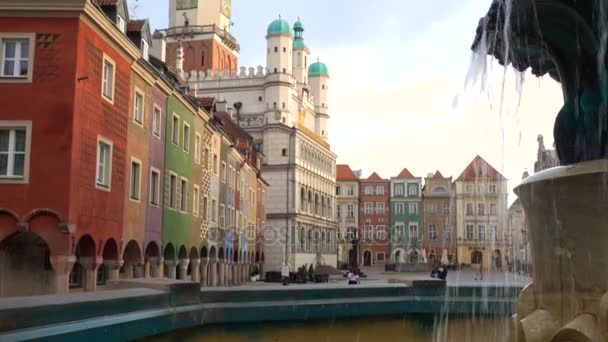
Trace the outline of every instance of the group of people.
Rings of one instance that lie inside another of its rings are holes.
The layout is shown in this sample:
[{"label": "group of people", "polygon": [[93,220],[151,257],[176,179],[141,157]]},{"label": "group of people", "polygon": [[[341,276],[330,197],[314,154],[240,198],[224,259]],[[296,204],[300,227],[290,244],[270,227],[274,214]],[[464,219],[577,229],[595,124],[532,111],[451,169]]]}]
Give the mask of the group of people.
[{"label": "group of people", "polygon": [[448,269],[446,265],[440,265],[442,266],[434,265],[432,270],[431,273],[431,278],[435,278],[439,279],[444,280],[447,278]]},{"label": "group of people", "polygon": [[356,285],[360,283],[359,277],[358,273],[351,271],[347,273],[347,284],[350,285]]}]

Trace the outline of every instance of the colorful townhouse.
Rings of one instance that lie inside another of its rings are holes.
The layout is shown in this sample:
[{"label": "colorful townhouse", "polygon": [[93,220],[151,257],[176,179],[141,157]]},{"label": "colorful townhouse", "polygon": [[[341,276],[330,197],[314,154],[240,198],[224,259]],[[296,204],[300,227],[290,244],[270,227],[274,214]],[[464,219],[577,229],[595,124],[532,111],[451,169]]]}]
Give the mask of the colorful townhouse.
[{"label": "colorful townhouse", "polygon": [[[149,55],[156,43],[146,20],[130,20],[126,0],[73,0],[68,7],[59,2],[48,3],[43,9],[36,9],[35,1],[26,0],[16,3],[0,3],[0,42],[2,73],[0,88],[5,98],[0,116],[0,151],[5,161],[0,166],[0,244],[0,297],[69,292],[75,290],[94,291],[108,282],[124,278],[163,277],[199,281],[203,287],[225,284],[225,223],[226,179],[227,149],[234,143],[211,116],[206,103],[191,96],[183,86],[182,75],[168,68],[162,55]],[[246,240],[240,272],[244,275],[253,262]],[[252,212],[265,214],[265,197],[260,196]],[[39,94],[23,107],[23,94]],[[266,192],[263,180],[258,177],[257,184]],[[250,215],[249,222],[261,219]],[[259,250],[263,256],[264,245]]]},{"label": "colorful townhouse", "polygon": [[359,220],[359,179],[348,165],[336,165],[337,169],[336,174],[336,180],[337,184],[336,191],[336,219],[338,223],[339,230],[338,251],[338,264],[339,268],[349,265],[353,266],[357,264],[357,242],[359,238],[358,232]]},{"label": "colorful townhouse", "polygon": [[385,265],[390,252],[389,228],[390,222],[389,206],[390,202],[390,180],[384,179],[374,172],[366,179],[360,179],[360,191],[359,195],[361,206],[359,213],[359,260],[358,265],[368,266],[377,265]]},{"label": "colorful townhouse", "polygon": [[416,264],[424,261],[424,254],[422,244],[423,239],[422,230],[422,203],[421,198],[422,181],[420,177],[413,176],[409,170],[405,168],[395,177],[391,178],[390,218],[391,234],[391,262],[397,264]]},{"label": "colorful townhouse", "polygon": [[457,265],[456,234],[456,207],[454,190],[452,184],[452,177],[444,177],[438,170],[433,174],[429,174],[425,179],[425,184],[422,193],[423,197],[422,201],[423,213],[423,233],[424,231],[423,245],[427,259],[430,264],[440,263],[446,265]]}]

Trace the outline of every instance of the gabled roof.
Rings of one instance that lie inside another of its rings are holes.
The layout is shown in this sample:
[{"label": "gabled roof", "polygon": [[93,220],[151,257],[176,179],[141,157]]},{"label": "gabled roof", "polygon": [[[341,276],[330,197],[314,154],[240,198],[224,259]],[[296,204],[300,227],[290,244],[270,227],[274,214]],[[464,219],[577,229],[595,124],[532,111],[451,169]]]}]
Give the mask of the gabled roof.
[{"label": "gabled roof", "polygon": [[117,5],[117,4],[119,0],[96,0],[99,6],[113,6]]},{"label": "gabled roof", "polygon": [[207,108],[211,109],[215,103],[215,98],[213,97],[200,97],[199,100],[201,106],[207,109]]},{"label": "gabled roof", "polygon": [[137,19],[135,20],[130,20],[127,25],[127,31],[130,32],[141,32],[147,21],[148,20],[142,19]]},{"label": "gabled roof", "polygon": [[349,166],[349,165],[338,164],[337,167],[336,174],[337,172],[336,179],[339,181],[357,181],[359,180],[352,170]]},{"label": "gabled roof", "polygon": [[477,155],[473,160],[464,170],[461,174],[455,181],[464,181],[487,180],[506,180],[506,178],[501,174],[485,160],[481,156]]},{"label": "gabled roof", "polygon": [[389,182],[389,180],[385,179],[384,179],[377,174],[378,173],[374,172],[366,179],[362,179],[361,181],[382,181]]},{"label": "gabled roof", "polygon": [[434,175],[433,175],[432,179],[444,179],[445,177],[441,174],[439,170],[438,169]]},{"label": "gabled roof", "polygon": [[404,168],[397,176],[396,178],[402,178],[400,179],[407,178],[415,178],[410,171],[406,168]]}]

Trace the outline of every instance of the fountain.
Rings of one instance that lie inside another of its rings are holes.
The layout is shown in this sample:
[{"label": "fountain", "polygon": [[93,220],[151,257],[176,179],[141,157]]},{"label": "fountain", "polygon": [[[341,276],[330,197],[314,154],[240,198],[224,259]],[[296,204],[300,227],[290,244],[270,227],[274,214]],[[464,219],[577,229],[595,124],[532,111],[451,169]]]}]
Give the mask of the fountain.
[{"label": "fountain", "polygon": [[535,76],[548,75],[561,83],[565,103],[555,119],[554,134],[557,154],[562,166],[546,170],[527,178],[515,190],[521,201],[527,217],[534,264],[533,282],[523,289],[519,297],[517,313],[512,317],[517,329],[518,341],[608,341],[608,203],[608,142],[607,138],[608,90],[606,47],[608,35],[608,0],[494,0],[486,16],[480,20],[472,49],[483,56],[489,55],[521,72],[530,69]]}]

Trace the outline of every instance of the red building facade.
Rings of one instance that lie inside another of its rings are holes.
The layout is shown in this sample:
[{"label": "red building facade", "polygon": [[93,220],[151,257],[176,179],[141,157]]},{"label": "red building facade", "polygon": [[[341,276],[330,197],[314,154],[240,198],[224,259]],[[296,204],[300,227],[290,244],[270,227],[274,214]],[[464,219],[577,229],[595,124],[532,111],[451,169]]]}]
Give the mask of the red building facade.
[{"label": "red building facade", "polygon": [[359,264],[364,266],[383,265],[387,263],[390,250],[390,214],[389,210],[390,192],[390,181],[382,178],[375,171],[369,178],[360,180],[360,184],[359,236]]}]

